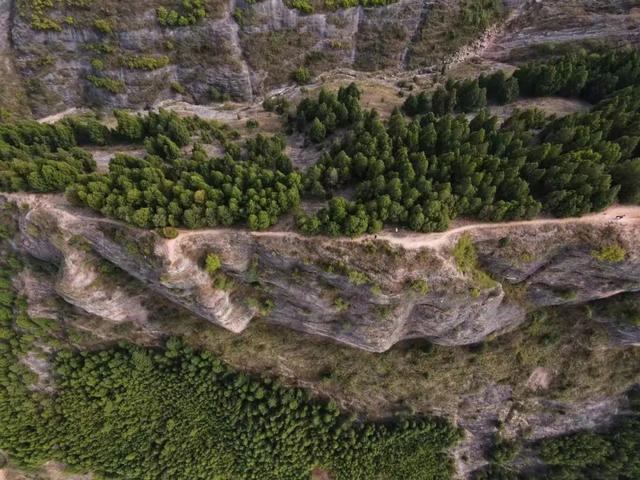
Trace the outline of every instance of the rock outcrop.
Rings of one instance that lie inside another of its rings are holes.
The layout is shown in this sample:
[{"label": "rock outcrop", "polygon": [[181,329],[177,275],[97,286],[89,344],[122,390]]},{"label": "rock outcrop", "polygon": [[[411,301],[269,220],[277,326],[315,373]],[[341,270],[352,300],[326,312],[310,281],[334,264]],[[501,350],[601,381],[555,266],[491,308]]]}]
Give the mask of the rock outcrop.
[{"label": "rock outcrop", "polygon": [[[107,35],[90,25],[70,25],[59,31],[43,31],[33,29],[29,15],[13,14],[10,26],[10,38],[16,64],[23,78],[28,79],[32,107],[36,113],[60,111],[73,106],[99,105],[111,108],[128,107],[143,107],[163,99],[176,96],[177,85],[188,86],[191,98],[200,101],[209,101],[209,90],[213,87],[237,99],[251,100],[253,94],[249,70],[242,56],[238,41],[238,27],[226,9],[220,17],[208,18],[200,24],[185,28],[164,28],[157,24],[154,6],[142,5],[133,18],[117,15],[120,25]],[[171,56],[176,58],[166,66],[152,70],[128,68],[121,64],[119,58],[127,55]],[[92,74],[122,82],[122,92],[111,92],[93,85],[87,79]],[[97,70],[90,60],[101,59],[106,66]],[[117,4],[116,9],[125,8]]]},{"label": "rock outcrop", "polygon": [[[102,286],[100,262],[116,265],[124,274],[137,279],[142,287],[233,333],[243,331],[253,318],[260,317],[271,323],[322,336],[374,352],[385,351],[398,342],[418,338],[444,345],[460,345],[478,343],[488,336],[512,329],[524,321],[527,312],[545,306],[586,302],[640,289],[640,262],[637,255],[640,223],[634,218],[619,222],[595,218],[560,221],[538,221],[490,226],[468,227],[446,233],[408,236],[384,234],[378,238],[338,239],[300,236],[293,232],[252,232],[228,229],[183,232],[172,240],[107,219],[99,218],[68,206],[61,198],[49,196],[10,195],[6,196],[21,205],[20,233],[15,247],[28,255],[59,266],[55,290],[65,301],[110,322],[145,322],[144,291],[133,293],[117,285]],[[471,236],[479,263],[471,270],[458,268],[460,252],[455,247],[463,235]],[[623,260],[610,261],[598,259],[600,250],[614,245],[625,251]],[[211,252],[219,257],[222,266],[218,272],[205,272],[203,259]]]},{"label": "rock outcrop", "polygon": [[[0,5],[0,24],[6,36],[0,42],[0,59],[15,72],[25,81],[31,110],[41,116],[73,107],[92,105],[110,108],[143,108],[168,98],[183,97],[192,101],[207,103],[215,99],[216,92],[237,100],[250,101],[272,87],[289,82],[292,70],[307,63],[318,73],[340,66],[353,66],[367,70],[400,66],[402,53],[406,48],[406,43],[418,26],[422,9],[427,8],[420,0],[405,0],[380,8],[357,7],[308,15],[286,6],[282,0],[267,0],[260,2],[212,2],[207,17],[193,25],[172,28],[160,25],[156,17],[156,9],[162,2],[141,2],[135,12],[120,2],[109,2],[99,10],[93,6],[81,9],[70,7],[44,8],[44,15],[60,25],[59,29],[36,29],[27,5],[18,5],[15,0],[1,0]],[[132,68],[121,61],[127,55],[168,57],[171,62],[158,68]],[[110,79],[120,83],[121,88],[111,91],[88,80],[91,75]],[[95,27],[95,19],[105,17],[114,25],[110,32]],[[384,41],[391,31],[394,42]],[[97,68],[94,59],[98,59],[103,63]]]},{"label": "rock outcrop", "polygon": [[[23,112],[29,107],[36,116],[44,116],[73,107],[144,108],[167,99],[183,99],[191,102],[208,103],[227,98],[252,102],[275,88],[290,83],[292,71],[304,65],[317,75],[338,68],[399,73],[413,65],[422,67],[414,73],[439,71],[444,63],[458,63],[477,56],[504,61],[509,59],[511,52],[546,43],[604,38],[637,43],[640,37],[640,17],[622,0],[599,6],[587,1],[576,2],[509,0],[505,3],[511,13],[484,32],[479,31],[451,49],[441,49],[428,34],[434,21],[437,28],[446,28],[446,22],[454,22],[458,0],[445,0],[453,17],[443,19],[441,12],[433,12],[434,3],[420,0],[401,0],[384,6],[321,9],[310,15],[289,7],[284,0],[243,1],[207,0],[207,16],[190,25],[169,27],[159,24],[156,9],[167,4],[154,0],[132,4],[108,0],[79,7],[59,2],[41,8],[43,17],[58,26],[48,29],[34,21],[28,1],[0,0],[0,70],[4,81],[0,88],[0,107]],[[133,66],[125,61],[129,56],[148,57],[165,57],[170,61],[154,66]],[[90,81],[91,75],[117,82],[108,88]],[[442,58],[431,53],[441,50],[447,54]],[[109,23],[96,26],[96,19]]]}]

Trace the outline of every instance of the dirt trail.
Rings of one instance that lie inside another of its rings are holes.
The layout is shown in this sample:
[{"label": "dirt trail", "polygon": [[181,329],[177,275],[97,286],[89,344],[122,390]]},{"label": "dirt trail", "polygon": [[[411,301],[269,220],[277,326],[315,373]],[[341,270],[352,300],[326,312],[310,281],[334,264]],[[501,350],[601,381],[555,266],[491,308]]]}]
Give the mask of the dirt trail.
[{"label": "dirt trail", "polygon": [[60,112],[38,119],[39,122],[46,124],[53,124],[64,119],[65,117],[79,114],[84,113],[88,110],[84,109],[81,109],[73,107]]},{"label": "dirt trail", "polygon": [[[543,218],[532,220],[495,223],[474,222],[451,229],[444,232],[434,233],[419,233],[404,231],[392,231],[386,230],[376,235],[365,235],[354,240],[359,241],[383,240],[406,249],[419,249],[424,248],[439,249],[448,245],[461,234],[467,232],[474,232],[482,230],[491,230],[521,226],[576,224],[590,224],[595,225],[611,223],[630,225],[635,224],[640,224],[640,206],[626,206],[616,205],[602,212],[583,216],[559,219],[553,218]],[[252,235],[259,237],[303,237],[295,232],[278,232],[268,231],[266,232],[253,232]]]},{"label": "dirt trail", "polygon": [[[423,248],[440,249],[449,245],[461,234],[518,227],[575,224],[601,225],[605,224],[628,225],[640,225],[640,206],[628,205],[614,205],[603,211],[578,217],[564,218],[541,218],[529,220],[495,223],[470,221],[460,226],[464,220],[457,221],[458,226],[444,232],[430,233],[418,233],[405,230],[385,230],[375,235],[366,235],[353,239],[342,237],[340,239],[361,242],[376,240],[383,240],[406,249],[419,249]],[[28,203],[35,207],[53,208],[59,211],[62,217],[84,218],[97,223],[123,225],[120,221],[102,217],[90,211],[71,207],[61,194],[10,194],[1,194],[18,203]],[[222,234],[241,229],[218,228],[214,229],[190,230],[181,229],[177,238],[165,241],[165,247],[172,259],[180,244],[191,237],[218,233]],[[244,230],[253,237],[305,239],[311,238],[289,230],[253,232]],[[331,237],[321,237],[328,240]]]},{"label": "dirt trail", "polygon": [[[465,232],[476,232],[482,230],[491,230],[521,226],[525,227],[537,225],[587,224],[595,225],[608,223],[627,224],[640,224],[640,206],[613,206],[603,212],[577,217],[559,219],[553,218],[543,218],[532,220],[495,223],[472,223],[451,229],[445,232],[424,234],[418,233],[401,233],[383,232],[377,235],[378,239],[385,240],[394,245],[401,246],[406,249],[412,249],[427,248],[438,249],[450,244],[454,238]],[[360,238],[364,240],[371,240],[375,236],[368,235]]]}]

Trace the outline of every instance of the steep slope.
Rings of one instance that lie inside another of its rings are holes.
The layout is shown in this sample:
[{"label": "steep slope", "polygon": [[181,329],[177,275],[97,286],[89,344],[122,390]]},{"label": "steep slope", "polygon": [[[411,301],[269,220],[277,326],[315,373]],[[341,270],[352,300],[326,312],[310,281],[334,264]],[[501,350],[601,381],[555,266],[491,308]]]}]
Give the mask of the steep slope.
[{"label": "steep slope", "polygon": [[14,2],[11,0],[0,0],[0,78],[3,80],[0,83],[0,107],[16,113],[23,111],[27,108],[25,104],[25,93],[22,85],[20,76],[16,69],[14,52],[12,50],[10,34],[13,21],[14,9]]},{"label": "steep slope", "polygon": [[[245,329],[254,317],[264,317],[268,322],[323,336],[370,351],[385,351],[400,340],[422,338],[444,345],[477,344],[489,335],[514,328],[524,321],[526,312],[545,306],[582,303],[640,289],[640,264],[636,255],[639,224],[638,208],[617,209],[576,220],[542,220],[500,225],[470,225],[442,234],[396,236],[388,232],[373,238],[335,240],[319,237],[303,237],[290,232],[253,233],[241,230],[211,230],[186,232],[171,240],[106,219],[96,218],[70,208],[60,197],[16,195],[6,197],[23,206],[20,223],[22,235],[18,248],[39,259],[59,265],[60,273],[54,289],[68,302],[113,323],[134,318],[143,322],[145,314],[139,300],[116,287],[109,292],[97,292],[100,273],[92,259],[97,257],[112,263],[141,282],[149,290],[211,322],[237,333]],[[211,253],[221,260],[222,268],[214,273],[206,273],[203,259]]]},{"label": "steep slope", "polygon": [[[383,72],[408,78],[415,74],[440,71],[445,65],[476,57],[503,60],[524,47],[586,39],[615,39],[636,42],[638,34],[638,15],[623,1],[608,5],[588,0],[570,2],[506,2],[505,12],[498,1],[485,1],[478,5],[468,0],[439,0],[435,2],[403,0],[376,7],[327,8],[322,1],[313,13],[304,13],[282,0],[266,0],[259,2],[205,1],[206,16],[181,20],[177,3],[163,0],[146,0],[132,5],[112,0],[98,3],[52,3],[52,7],[42,7],[32,0],[1,0],[0,5],[0,27],[5,35],[0,42],[4,87],[0,105],[17,110],[16,101],[23,97],[36,117],[81,106],[142,108],[172,97],[200,103],[220,102],[229,99],[253,102],[272,89],[290,83],[293,71],[304,66],[316,76],[340,67],[369,72]],[[160,16],[161,8],[178,16],[172,20]]]}]

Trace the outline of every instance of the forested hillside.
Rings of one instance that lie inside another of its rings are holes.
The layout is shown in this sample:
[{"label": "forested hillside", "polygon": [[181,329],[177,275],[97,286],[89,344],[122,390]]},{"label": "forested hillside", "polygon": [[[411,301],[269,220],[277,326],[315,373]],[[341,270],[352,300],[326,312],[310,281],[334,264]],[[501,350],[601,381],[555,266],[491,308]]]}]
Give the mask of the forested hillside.
[{"label": "forested hillside", "polygon": [[[328,145],[320,160],[305,172],[296,171],[285,153],[285,136],[260,136],[239,143],[225,126],[195,118],[183,119],[165,110],[142,117],[117,111],[117,127],[109,129],[92,117],[66,119],[50,127],[28,121],[6,122],[1,126],[3,189],[9,191],[63,192],[76,203],[144,228],[184,227],[197,228],[244,224],[259,231],[274,225],[283,214],[294,213],[302,233],[356,236],[380,231],[387,224],[424,232],[445,230],[451,220],[460,217],[497,221],[531,218],[542,212],[564,217],[599,211],[617,201],[637,203],[640,192],[637,119],[640,85],[640,57],[633,49],[610,53],[569,55],[549,63],[532,63],[508,76],[501,72],[471,80],[451,81],[435,91],[409,96],[404,105],[405,114],[396,109],[387,122],[381,120],[375,110],[365,111],[359,103],[360,92],[356,84],[341,88],[337,94],[322,90],[317,97],[304,99],[294,110],[280,109],[289,129],[307,134],[310,142]],[[505,104],[518,98],[550,95],[584,98],[594,104],[590,111],[553,119],[537,109],[518,111],[502,122],[485,109],[490,102]],[[119,154],[105,173],[91,173],[94,164],[82,145],[140,144],[148,153],[143,159]],[[300,198],[329,200],[327,207],[310,217],[300,209]],[[200,144],[220,143],[226,154],[211,158]],[[344,188],[355,191],[350,200],[339,194]]]}]

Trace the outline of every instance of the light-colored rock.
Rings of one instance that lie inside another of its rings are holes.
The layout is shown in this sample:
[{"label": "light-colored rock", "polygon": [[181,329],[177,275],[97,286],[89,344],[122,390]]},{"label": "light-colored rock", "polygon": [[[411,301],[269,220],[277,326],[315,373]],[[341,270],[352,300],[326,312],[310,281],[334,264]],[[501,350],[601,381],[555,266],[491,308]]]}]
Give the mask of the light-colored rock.
[{"label": "light-colored rock", "polygon": [[553,371],[547,368],[541,367],[537,367],[531,374],[527,382],[527,388],[533,391],[543,391],[549,389],[553,380],[554,375]]},{"label": "light-colored rock", "polygon": [[[631,214],[624,223],[606,222],[607,215],[571,220],[539,220],[509,224],[468,226],[442,234],[379,234],[379,238],[341,239],[305,237],[293,232],[250,232],[240,229],[219,229],[184,232],[172,240],[73,208],[56,196],[7,195],[23,206],[19,224],[21,232],[16,247],[32,256],[61,266],[55,289],[62,298],[88,312],[114,322],[145,322],[144,295],[145,288],[209,321],[234,332],[240,332],[259,314],[272,323],[330,338],[363,349],[380,352],[403,340],[421,338],[443,345],[469,345],[514,328],[524,321],[527,312],[536,308],[606,298],[622,292],[640,290],[640,264],[637,257],[640,222]],[[474,237],[481,265],[496,281],[480,283],[458,270],[450,250],[463,233]],[[142,291],[134,293],[101,279],[95,262],[101,258],[112,263],[140,282]],[[221,291],[203,267],[203,258],[212,251],[222,259],[221,273],[235,283],[233,288]],[[612,264],[595,259],[593,252],[601,242],[619,242],[628,252],[625,261]],[[414,292],[409,286],[413,279],[424,279],[430,287],[427,293]],[[529,251],[522,255],[517,249],[524,238]],[[365,277],[364,281],[349,279],[349,272]],[[511,247],[500,247],[503,238],[511,238]]]}]

